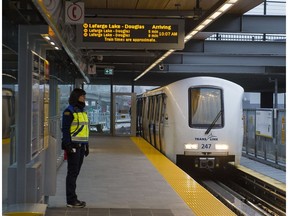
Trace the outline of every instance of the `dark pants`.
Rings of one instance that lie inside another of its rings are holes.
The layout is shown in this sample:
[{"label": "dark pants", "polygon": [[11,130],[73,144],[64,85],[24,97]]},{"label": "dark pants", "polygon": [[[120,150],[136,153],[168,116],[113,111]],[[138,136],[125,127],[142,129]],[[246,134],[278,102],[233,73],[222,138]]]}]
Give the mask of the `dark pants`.
[{"label": "dark pants", "polygon": [[76,181],[78,176],[80,172],[81,167],[83,162],[85,152],[85,148],[83,144],[81,147],[77,148],[75,153],[70,153],[68,154],[67,163],[68,161],[67,167],[66,186],[66,199],[67,203],[72,204],[76,201],[77,201],[76,188]]}]

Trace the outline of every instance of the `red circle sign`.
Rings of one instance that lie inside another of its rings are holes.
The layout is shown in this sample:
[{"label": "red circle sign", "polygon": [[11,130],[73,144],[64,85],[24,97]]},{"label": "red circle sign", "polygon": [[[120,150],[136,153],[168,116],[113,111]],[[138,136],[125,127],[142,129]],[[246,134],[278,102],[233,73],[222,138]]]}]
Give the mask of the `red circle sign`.
[{"label": "red circle sign", "polygon": [[75,4],[73,4],[69,6],[67,10],[67,14],[69,19],[73,21],[77,21],[80,20],[83,15],[82,9],[79,5]]}]

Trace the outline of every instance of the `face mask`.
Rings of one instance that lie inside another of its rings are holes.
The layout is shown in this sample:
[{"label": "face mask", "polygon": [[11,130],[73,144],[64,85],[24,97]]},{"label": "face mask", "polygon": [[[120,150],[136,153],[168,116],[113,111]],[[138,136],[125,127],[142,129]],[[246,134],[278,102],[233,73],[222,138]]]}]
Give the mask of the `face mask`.
[{"label": "face mask", "polygon": [[85,106],[85,102],[82,102],[78,101],[77,106],[81,109],[83,109]]}]

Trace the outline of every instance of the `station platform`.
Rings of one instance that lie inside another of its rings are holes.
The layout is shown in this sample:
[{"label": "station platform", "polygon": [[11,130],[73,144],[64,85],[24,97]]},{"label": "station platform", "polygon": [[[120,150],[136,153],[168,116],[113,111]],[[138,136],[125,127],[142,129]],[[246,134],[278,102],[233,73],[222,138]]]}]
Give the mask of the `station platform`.
[{"label": "station platform", "polygon": [[278,169],[247,158],[242,156],[240,164],[237,168],[238,169],[247,174],[267,183],[268,183],[276,188],[278,188],[278,190],[286,192],[286,172],[282,170]]},{"label": "station platform", "polygon": [[155,149],[142,138],[134,137],[108,137],[92,136],[89,141],[90,145],[90,152],[89,156],[85,158],[80,174],[77,181],[77,191],[78,199],[86,201],[87,205],[84,209],[76,209],[66,208],[65,185],[67,166],[66,160],[59,169],[57,175],[57,191],[55,196],[50,196],[45,216],[71,215],[86,216],[157,216],[184,216],[203,215],[207,216],[224,215],[226,216],[235,214],[206,190],[173,163]]},{"label": "station platform", "polygon": [[278,169],[275,168],[253,160],[249,159],[245,157],[241,157],[240,165],[242,165],[238,168],[247,170],[248,169],[252,171],[256,172],[261,175],[265,176],[265,178],[270,178],[274,180],[275,182],[279,182],[279,184],[286,184],[286,172],[282,170]]}]

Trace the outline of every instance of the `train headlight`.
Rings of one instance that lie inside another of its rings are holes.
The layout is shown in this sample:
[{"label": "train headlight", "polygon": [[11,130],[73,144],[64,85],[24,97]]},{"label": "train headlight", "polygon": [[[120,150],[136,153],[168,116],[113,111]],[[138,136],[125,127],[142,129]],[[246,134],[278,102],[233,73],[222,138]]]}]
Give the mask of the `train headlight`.
[{"label": "train headlight", "polygon": [[226,144],[215,144],[215,149],[218,150],[228,150],[229,146]]},{"label": "train headlight", "polygon": [[189,143],[185,144],[185,150],[190,150],[195,149],[193,150],[198,149],[198,144],[194,144]]}]

